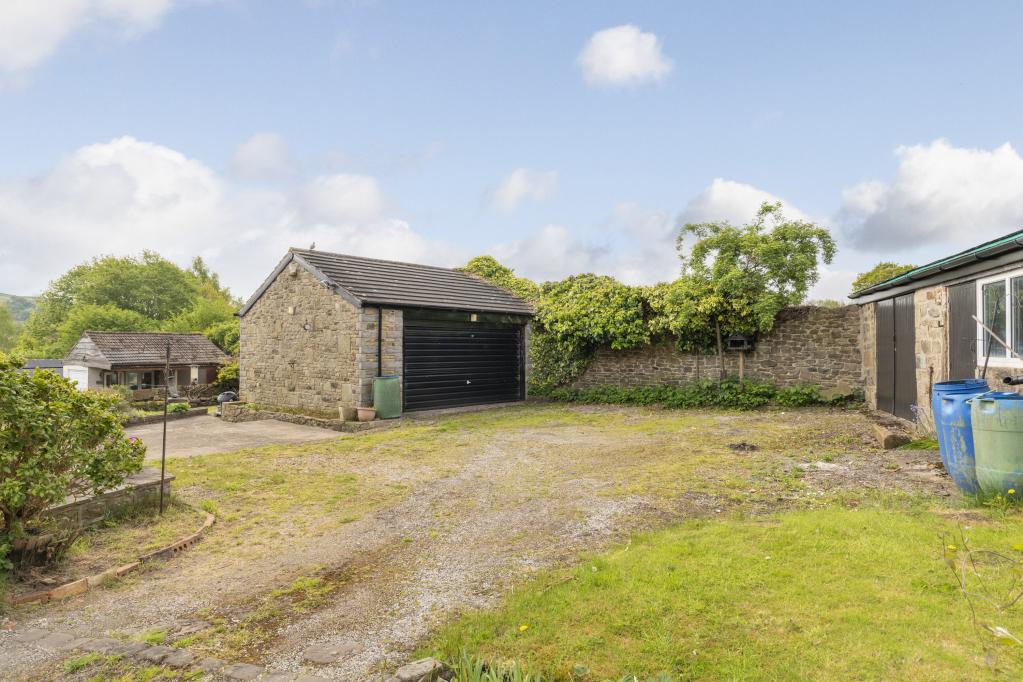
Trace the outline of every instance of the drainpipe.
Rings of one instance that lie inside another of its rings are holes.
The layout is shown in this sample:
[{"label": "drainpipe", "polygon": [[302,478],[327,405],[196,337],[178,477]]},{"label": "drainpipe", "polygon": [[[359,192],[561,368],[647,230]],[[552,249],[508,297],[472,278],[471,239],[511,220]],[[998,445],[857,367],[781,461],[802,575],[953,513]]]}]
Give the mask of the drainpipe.
[{"label": "drainpipe", "polygon": [[378,327],[377,350],[378,369],[377,376],[379,377],[383,376],[382,369],[382,306],[378,306]]}]

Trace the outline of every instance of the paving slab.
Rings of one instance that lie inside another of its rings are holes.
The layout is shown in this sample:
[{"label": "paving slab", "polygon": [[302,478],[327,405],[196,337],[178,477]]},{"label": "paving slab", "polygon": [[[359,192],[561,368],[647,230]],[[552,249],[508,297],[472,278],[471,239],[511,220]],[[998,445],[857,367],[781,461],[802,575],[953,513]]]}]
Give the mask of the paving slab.
[{"label": "paving slab", "polygon": [[221,675],[228,679],[242,681],[256,680],[265,672],[265,667],[250,664],[238,663],[226,667],[221,670]]},{"label": "paving slab", "polygon": [[36,646],[51,651],[59,651],[69,648],[78,638],[74,635],[68,633],[54,632],[34,642]]},{"label": "paving slab", "polygon": [[[167,457],[186,457],[280,444],[293,444],[306,443],[340,437],[351,437],[332,430],[271,420],[234,423],[223,422],[220,418],[209,415],[167,422]],[[125,429],[127,435],[139,438],[147,445],[147,459],[160,459],[163,423],[130,427]]]}]

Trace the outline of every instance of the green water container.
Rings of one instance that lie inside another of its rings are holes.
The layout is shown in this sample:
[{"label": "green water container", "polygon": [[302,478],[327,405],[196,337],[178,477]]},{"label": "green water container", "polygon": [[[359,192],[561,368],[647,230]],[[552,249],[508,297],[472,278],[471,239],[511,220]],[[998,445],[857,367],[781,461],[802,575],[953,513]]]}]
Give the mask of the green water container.
[{"label": "green water container", "polygon": [[373,397],[374,407],[377,412],[377,417],[381,419],[390,419],[400,417],[402,410],[402,402],[400,376],[380,376],[373,379]]},{"label": "green water container", "polygon": [[1018,499],[1023,499],[1023,395],[1003,392],[992,392],[971,399],[971,415],[975,452],[976,473],[981,491],[990,494],[999,494]]}]

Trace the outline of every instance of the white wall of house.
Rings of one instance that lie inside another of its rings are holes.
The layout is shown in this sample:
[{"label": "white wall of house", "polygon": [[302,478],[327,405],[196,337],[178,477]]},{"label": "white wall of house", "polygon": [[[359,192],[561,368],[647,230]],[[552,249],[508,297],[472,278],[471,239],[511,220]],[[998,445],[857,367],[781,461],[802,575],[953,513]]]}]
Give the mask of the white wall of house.
[{"label": "white wall of house", "polygon": [[82,365],[65,364],[63,368],[63,376],[68,379],[76,383],[79,391],[83,391],[93,388],[98,388],[102,387],[102,370]]}]

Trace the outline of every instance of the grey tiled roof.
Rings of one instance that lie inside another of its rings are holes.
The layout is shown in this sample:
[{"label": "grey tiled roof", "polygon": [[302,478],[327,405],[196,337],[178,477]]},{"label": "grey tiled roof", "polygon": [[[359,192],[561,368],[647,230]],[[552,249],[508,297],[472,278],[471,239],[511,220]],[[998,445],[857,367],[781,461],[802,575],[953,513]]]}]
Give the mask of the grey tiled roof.
[{"label": "grey tiled roof", "polygon": [[229,361],[229,357],[201,333],[129,332],[108,332],[86,331],[83,335],[91,339],[100,353],[112,366],[163,365],[165,361],[167,339],[171,341],[170,365],[209,364],[223,364]]},{"label": "grey tiled roof", "polygon": [[505,290],[464,272],[438,267],[367,258],[319,251],[292,249],[292,253],[324,276],[330,282],[344,289],[365,304],[506,313],[531,316],[534,312],[528,303]]}]

